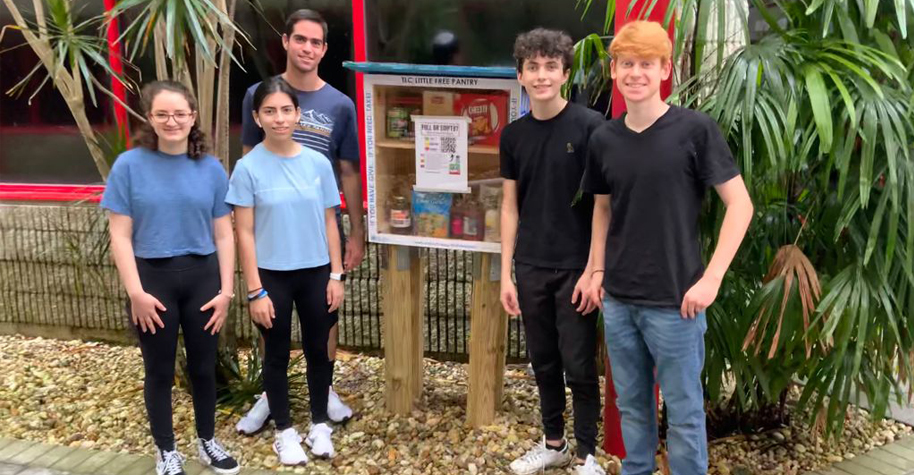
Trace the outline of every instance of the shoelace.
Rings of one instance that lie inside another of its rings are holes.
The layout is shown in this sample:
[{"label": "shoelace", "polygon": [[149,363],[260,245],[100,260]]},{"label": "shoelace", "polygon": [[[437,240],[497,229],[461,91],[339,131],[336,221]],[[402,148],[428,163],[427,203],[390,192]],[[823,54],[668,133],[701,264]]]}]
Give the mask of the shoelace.
[{"label": "shoelace", "polygon": [[176,450],[163,453],[164,470],[167,475],[180,475],[183,471],[183,464],[185,457]]},{"label": "shoelace", "polygon": [[222,446],[214,439],[209,440],[204,442],[204,446],[207,452],[211,458],[217,461],[221,461],[230,458],[228,454]]},{"label": "shoelace", "polygon": [[535,463],[539,464],[541,469],[545,467],[545,457],[547,448],[542,445],[538,445],[532,450],[528,452],[524,456],[522,460],[529,464]]}]

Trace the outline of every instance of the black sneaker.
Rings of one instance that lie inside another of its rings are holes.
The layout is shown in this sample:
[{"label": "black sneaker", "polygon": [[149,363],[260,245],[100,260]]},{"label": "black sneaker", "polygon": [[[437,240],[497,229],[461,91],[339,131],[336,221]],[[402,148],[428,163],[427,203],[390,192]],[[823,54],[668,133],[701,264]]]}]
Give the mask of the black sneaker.
[{"label": "black sneaker", "polygon": [[168,451],[164,451],[157,448],[155,460],[156,462],[156,475],[186,475],[183,469],[183,464],[185,457],[176,450]]},{"label": "black sneaker", "polygon": [[221,444],[215,438],[208,440],[204,440],[198,437],[197,442],[200,460],[204,465],[208,466],[217,473],[230,475],[236,474],[240,471],[240,467],[236,460],[229,455]]}]

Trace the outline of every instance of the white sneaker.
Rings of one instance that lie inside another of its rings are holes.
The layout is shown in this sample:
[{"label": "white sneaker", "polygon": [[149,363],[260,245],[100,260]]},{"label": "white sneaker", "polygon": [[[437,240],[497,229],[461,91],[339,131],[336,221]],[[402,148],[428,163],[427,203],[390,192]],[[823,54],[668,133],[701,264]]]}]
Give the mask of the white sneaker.
[{"label": "white sneaker", "polygon": [[269,406],[265,392],[258,396],[258,400],[248,412],[236,425],[236,430],[240,433],[247,435],[254,435],[265,429],[270,416],[270,411]]},{"label": "white sneaker", "polygon": [[273,445],[273,450],[279,457],[280,463],[284,465],[303,465],[308,462],[308,458],[301,444],[302,439],[295,429],[291,427],[275,434],[275,441]]},{"label": "white sneaker", "polygon": [[605,470],[600,466],[596,460],[593,455],[588,455],[583,465],[577,465],[574,470],[575,475],[606,475]]},{"label": "white sneaker", "polygon": [[176,450],[168,451],[163,451],[157,448],[156,449],[155,459],[156,463],[156,475],[185,475],[183,464],[186,458]]},{"label": "white sneaker", "polygon": [[542,443],[534,447],[525,454],[511,463],[509,467],[515,475],[532,475],[550,468],[567,466],[573,459],[566,441],[564,450],[558,451],[547,448],[545,442],[545,437]]},{"label": "white sneaker", "polygon": [[328,417],[335,423],[344,423],[351,419],[353,415],[352,409],[342,402],[342,401],[336,392],[331,387],[329,391],[327,409]]},{"label": "white sneaker", "polygon": [[334,448],[332,443],[331,436],[333,430],[327,423],[320,423],[311,426],[310,430],[305,442],[311,449],[312,454],[320,458],[332,458],[335,454]]}]

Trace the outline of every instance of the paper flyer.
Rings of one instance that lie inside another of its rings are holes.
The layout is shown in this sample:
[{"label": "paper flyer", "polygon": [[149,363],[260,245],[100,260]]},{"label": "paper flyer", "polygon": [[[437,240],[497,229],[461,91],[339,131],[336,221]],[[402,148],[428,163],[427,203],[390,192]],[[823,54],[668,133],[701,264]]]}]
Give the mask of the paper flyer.
[{"label": "paper flyer", "polygon": [[418,116],[412,116],[415,122],[416,168],[416,181],[415,190],[426,191],[466,193],[470,191],[467,185],[468,175],[467,165],[468,143],[468,118],[461,116]]}]

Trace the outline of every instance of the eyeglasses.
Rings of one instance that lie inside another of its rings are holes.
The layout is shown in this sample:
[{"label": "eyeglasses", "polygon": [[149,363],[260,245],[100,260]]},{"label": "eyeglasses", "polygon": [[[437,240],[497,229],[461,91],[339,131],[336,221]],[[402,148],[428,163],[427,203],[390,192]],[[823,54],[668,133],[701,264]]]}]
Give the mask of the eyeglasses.
[{"label": "eyeglasses", "polygon": [[174,118],[175,124],[184,124],[188,122],[193,116],[193,112],[183,111],[179,111],[172,114],[164,112],[156,112],[151,115],[153,121],[159,124],[163,124],[167,123],[170,118]]}]

